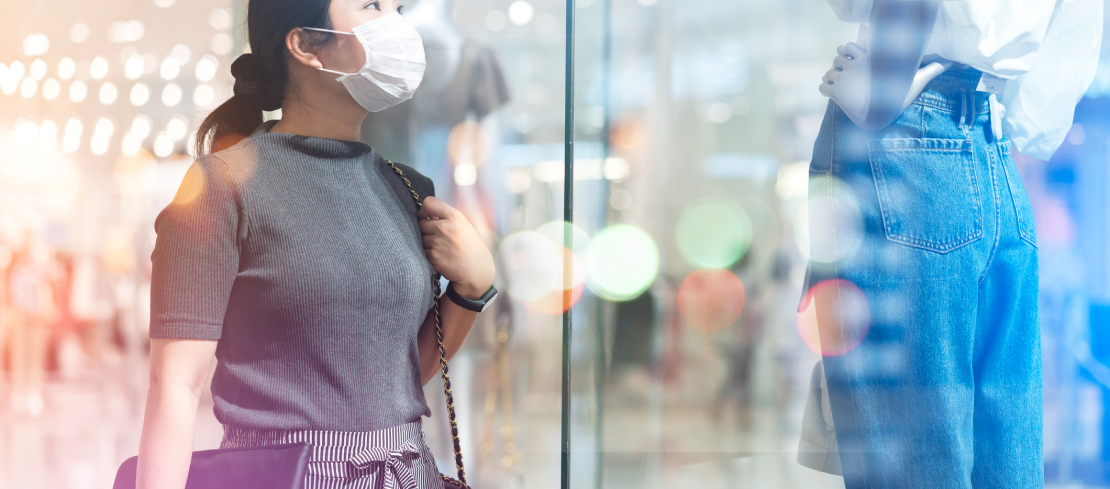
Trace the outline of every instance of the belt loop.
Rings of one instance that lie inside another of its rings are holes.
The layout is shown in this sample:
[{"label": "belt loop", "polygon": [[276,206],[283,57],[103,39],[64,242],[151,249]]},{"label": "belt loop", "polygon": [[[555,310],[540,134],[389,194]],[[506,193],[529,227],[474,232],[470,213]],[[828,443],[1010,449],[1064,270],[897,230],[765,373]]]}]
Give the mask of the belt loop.
[{"label": "belt loop", "polygon": [[964,134],[966,140],[971,141],[971,127],[975,122],[975,92],[965,88],[961,90],[961,116],[960,127]]},{"label": "belt loop", "polygon": [[961,88],[959,94],[960,92],[960,119],[958,127],[962,130],[965,128],[966,118],[966,89]]}]

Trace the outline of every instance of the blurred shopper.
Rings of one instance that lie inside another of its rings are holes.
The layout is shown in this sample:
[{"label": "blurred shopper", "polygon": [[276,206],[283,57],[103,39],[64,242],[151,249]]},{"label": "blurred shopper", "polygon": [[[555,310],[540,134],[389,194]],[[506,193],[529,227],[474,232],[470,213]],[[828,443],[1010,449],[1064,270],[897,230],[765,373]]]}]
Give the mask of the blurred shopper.
[{"label": "blurred shopper", "polygon": [[85,358],[92,364],[97,364],[102,359],[106,322],[110,319],[112,307],[108,298],[108,290],[107,279],[102,270],[98,268],[97,261],[91,256],[78,256],[74,261],[71,283],[69,306],[73,321],[74,329],[82,345]]},{"label": "blurred shopper", "polygon": [[811,209],[811,256],[826,258],[812,261],[806,297],[815,300],[827,387],[827,411],[836,442],[839,446],[840,467],[821,467],[827,459],[800,452],[800,461],[822,469],[842,469],[847,488],[1010,488],[1043,486],[1041,364],[1038,322],[1037,243],[1030,203],[1010,154],[1012,148],[1043,160],[1053,153],[1069,129],[1075,105],[1093,78],[1101,40],[1102,0],[1013,0],[979,1],[828,0],[843,21],[870,22],[859,43],[842,46],[820,89],[831,98],[810,165],[810,197],[823,197],[845,210]]},{"label": "blurred shopper", "polygon": [[10,329],[9,358],[12,374],[12,384],[10,406],[15,413],[39,416],[44,408],[43,391],[51,326],[58,318],[53,285],[54,273],[51,248],[27,232],[26,250],[14,255],[9,274],[8,288],[12,312]]},{"label": "blurred shopper", "polygon": [[[367,114],[407,100],[422,79],[424,58],[419,36],[399,15],[397,1],[305,0],[253,1],[248,6],[249,52],[233,63],[234,96],[210,114],[198,131],[199,160],[189,170],[175,200],[156,220],[157,242],[152,256],[151,381],[138,463],[139,488],[182,488],[185,484],[199,398],[216,359],[212,389],[216,416],[225,426],[223,449],[303,441],[316,445],[305,487],[378,487],[439,488],[443,484],[421,433],[421,418],[430,414],[421,386],[436,374],[439,359],[432,305],[432,268],[452,282],[440,302],[447,355],[454,355],[471,328],[480,304],[491,299],[494,269],[491,255],[473,227],[454,209],[432,196],[426,198],[416,220],[417,206],[388,162],[359,140],[360,124]],[[406,168],[405,175],[418,190],[428,179]],[[283,119],[263,123],[263,112],[281,108]],[[247,137],[229,148],[227,139]]]}]

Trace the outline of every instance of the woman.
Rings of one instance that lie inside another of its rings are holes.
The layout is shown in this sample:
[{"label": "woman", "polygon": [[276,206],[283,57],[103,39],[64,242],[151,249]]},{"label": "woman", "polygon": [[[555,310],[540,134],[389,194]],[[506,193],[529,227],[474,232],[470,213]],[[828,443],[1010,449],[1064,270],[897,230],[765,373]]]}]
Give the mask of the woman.
[{"label": "woman", "polygon": [[[846,488],[988,488],[1043,487],[1041,374],[1037,245],[1030,203],[1011,155],[1011,147],[1046,160],[1068,133],[1075,104],[1093,78],[1102,23],[1101,0],[966,1],[829,0],[843,21],[870,22],[870,42],[842,46],[820,89],[831,98],[815,147],[810,169],[810,196],[843,205],[845,212],[810,209],[811,281],[824,357],[824,385],[817,369],[812,379],[828,396],[806,408],[817,417],[811,425],[835,430],[835,443],[819,448],[839,449],[839,467],[828,467],[825,457],[799,453],[802,464],[844,474]],[[839,216],[841,220],[815,221],[814,215]]]},{"label": "woman", "polygon": [[[250,134],[233,146],[204,155],[190,168],[174,202],[156,219],[157,243],[153,253],[150,387],[138,461],[139,488],[184,488],[189,465],[198,400],[216,358],[212,389],[216,417],[225,425],[224,448],[307,441],[316,445],[305,487],[378,487],[383,482],[396,482],[398,474],[381,463],[357,464],[349,460],[373,448],[419,447],[410,467],[418,488],[442,486],[420,428],[421,417],[430,415],[421,386],[437,373],[438,353],[431,297],[433,268],[452,282],[440,303],[447,355],[456,352],[476,320],[475,304],[491,300],[494,265],[487,247],[458,211],[429,196],[417,215],[415,202],[402,200],[392,186],[400,181],[383,158],[359,140],[360,124],[370,110],[379,110],[410,98],[423,73],[423,53],[417,33],[400,18],[396,0],[275,0],[249,3],[247,24],[251,51],[234,62],[235,95],[207,117],[196,136],[201,150]],[[262,123],[263,110],[282,109],[282,120]],[[405,171],[416,184],[424,177]]]}]

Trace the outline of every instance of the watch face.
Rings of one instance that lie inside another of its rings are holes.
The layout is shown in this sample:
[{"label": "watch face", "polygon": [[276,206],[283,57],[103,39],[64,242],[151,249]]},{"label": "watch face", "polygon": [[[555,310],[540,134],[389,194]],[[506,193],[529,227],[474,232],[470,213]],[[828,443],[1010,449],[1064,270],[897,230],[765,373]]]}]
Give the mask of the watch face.
[{"label": "watch face", "polygon": [[485,303],[482,307],[480,312],[483,312],[488,309],[493,302],[498,297],[499,293],[494,293]]}]

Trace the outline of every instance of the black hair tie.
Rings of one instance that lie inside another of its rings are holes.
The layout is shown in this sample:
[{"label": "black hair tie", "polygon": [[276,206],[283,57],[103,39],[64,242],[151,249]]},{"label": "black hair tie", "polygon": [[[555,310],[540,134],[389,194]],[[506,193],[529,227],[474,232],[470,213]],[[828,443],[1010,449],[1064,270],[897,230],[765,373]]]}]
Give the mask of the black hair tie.
[{"label": "black hair tie", "polygon": [[263,82],[263,75],[264,71],[259,58],[251,53],[246,53],[239,56],[231,65],[231,72],[235,80],[233,90],[234,96],[242,96],[251,97],[257,100],[264,111],[272,111],[281,108],[281,98],[272,96]]}]

